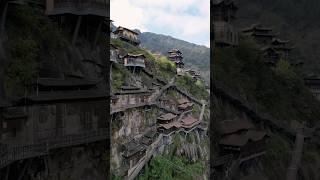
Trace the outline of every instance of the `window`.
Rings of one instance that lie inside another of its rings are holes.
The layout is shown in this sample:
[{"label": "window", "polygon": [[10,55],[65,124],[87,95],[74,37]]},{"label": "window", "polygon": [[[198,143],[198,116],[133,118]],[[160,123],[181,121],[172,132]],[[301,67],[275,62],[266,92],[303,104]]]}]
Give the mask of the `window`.
[{"label": "window", "polygon": [[3,129],[7,129],[8,128],[7,123],[8,122],[3,122]]}]

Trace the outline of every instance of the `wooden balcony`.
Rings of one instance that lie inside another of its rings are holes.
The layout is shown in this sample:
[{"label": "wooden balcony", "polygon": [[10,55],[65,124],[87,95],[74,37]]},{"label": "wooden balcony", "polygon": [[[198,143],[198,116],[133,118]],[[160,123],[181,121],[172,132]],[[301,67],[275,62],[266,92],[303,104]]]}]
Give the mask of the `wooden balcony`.
[{"label": "wooden balcony", "polygon": [[106,0],[46,0],[46,9],[45,13],[48,15],[72,14],[79,15],[93,15],[105,17],[109,17],[109,10],[108,5],[109,7],[109,2]]},{"label": "wooden balcony", "polygon": [[134,39],[127,36],[126,35],[118,34],[117,37],[122,40],[132,44],[136,46],[140,44],[140,40],[138,39]]}]

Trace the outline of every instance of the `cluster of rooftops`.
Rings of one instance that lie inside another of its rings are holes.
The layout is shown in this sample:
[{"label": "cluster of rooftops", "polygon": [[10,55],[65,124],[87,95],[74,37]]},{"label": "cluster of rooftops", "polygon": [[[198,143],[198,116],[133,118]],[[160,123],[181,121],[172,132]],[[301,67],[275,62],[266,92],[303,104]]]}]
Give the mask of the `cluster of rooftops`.
[{"label": "cluster of rooftops", "polygon": [[[110,45],[110,53],[111,57],[110,61],[113,62],[117,62],[117,59],[123,59],[122,63],[127,67],[145,68],[146,66],[146,56],[143,54],[126,53],[125,55],[119,56],[119,50],[115,45],[111,44]],[[174,63],[175,63],[177,69],[176,70],[177,75],[183,75],[187,73],[191,75],[192,77],[196,79],[200,79],[200,73],[194,70],[190,69],[184,69],[184,65],[183,56],[182,52],[179,49],[175,48],[169,51],[168,52],[168,56],[167,54],[168,59]],[[112,22],[114,21],[110,21],[111,37],[111,38],[115,39],[119,39],[123,41],[127,42],[137,47],[140,43],[139,37],[139,33],[133,30],[120,26],[114,31],[112,31]]]},{"label": "cluster of rooftops", "polygon": [[247,120],[243,119],[237,119],[233,120],[224,120],[218,124],[218,131],[221,137],[219,144],[223,150],[223,154],[230,154],[236,155],[243,158],[256,154],[262,155],[265,150],[265,141],[269,136],[264,130],[260,130],[255,127],[252,123]]},{"label": "cluster of rooftops", "polygon": [[[288,60],[290,51],[294,48],[291,44],[289,40],[282,40],[277,37],[279,33],[274,33],[272,28],[262,26],[261,24],[254,24],[249,27],[241,30],[240,32],[245,35],[250,36],[257,42],[260,47],[261,52],[266,58],[266,63],[272,66],[276,64],[281,58]],[[232,0],[216,0],[212,2],[213,4],[214,12],[213,16],[214,26],[215,41],[215,45],[220,47],[233,46],[238,46],[238,30],[234,26],[235,14],[238,9],[236,3]],[[293,65],[301,65],[301,62],[298,62]]]}]

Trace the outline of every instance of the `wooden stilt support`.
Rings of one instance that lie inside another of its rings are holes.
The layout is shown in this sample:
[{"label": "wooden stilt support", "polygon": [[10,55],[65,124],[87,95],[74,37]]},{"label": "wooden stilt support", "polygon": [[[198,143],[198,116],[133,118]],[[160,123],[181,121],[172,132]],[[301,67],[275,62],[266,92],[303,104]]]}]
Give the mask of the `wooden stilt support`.
[{"label": "wooden stilt support", "polygon": [[18,180],[22,180],[24,176],[26,171],[29,167],[31,165],[32,159],[31,159],[27,160],[27,161],[24,166],[19,176]]},{"label": "wooden stilt support", "polygon": [[0,31],[0,35],[4,34],[5,30],[5,26],[7,11],[8,7],[8,3],[7,1],[3,10],[3,12],[1,16],[1,24]]},{"label": "wooden stilt support", "polygon": [[10,169],[10,165],[7,166],[7,167],[5,180],[9,180]]},{"label": "wooden stilt support", "polygon": [[103,22],[104,21],[100,20],[96,33],[94,42],[94,46],[96,46],[98,41],[98,39],[100,36],[101,29]]},{"label": "wooden stilt support", "polygon": [[82,19],[82,16],[79,16],[77,22],[73,36],[72,44],[75,45],[78,35],[81,23]]}]

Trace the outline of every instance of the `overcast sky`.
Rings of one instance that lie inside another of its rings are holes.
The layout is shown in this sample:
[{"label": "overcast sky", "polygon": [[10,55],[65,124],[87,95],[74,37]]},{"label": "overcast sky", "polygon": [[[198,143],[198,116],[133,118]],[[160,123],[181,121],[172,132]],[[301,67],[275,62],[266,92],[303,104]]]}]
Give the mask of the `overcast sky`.
[{"label": "overcast sky", "polygon": [[123,26],[132,29],[138,29],[143,32],[152,32],[167,35],[193,43],[210,47],[210,0],[111,0],[111,18],[116,26]]}]

